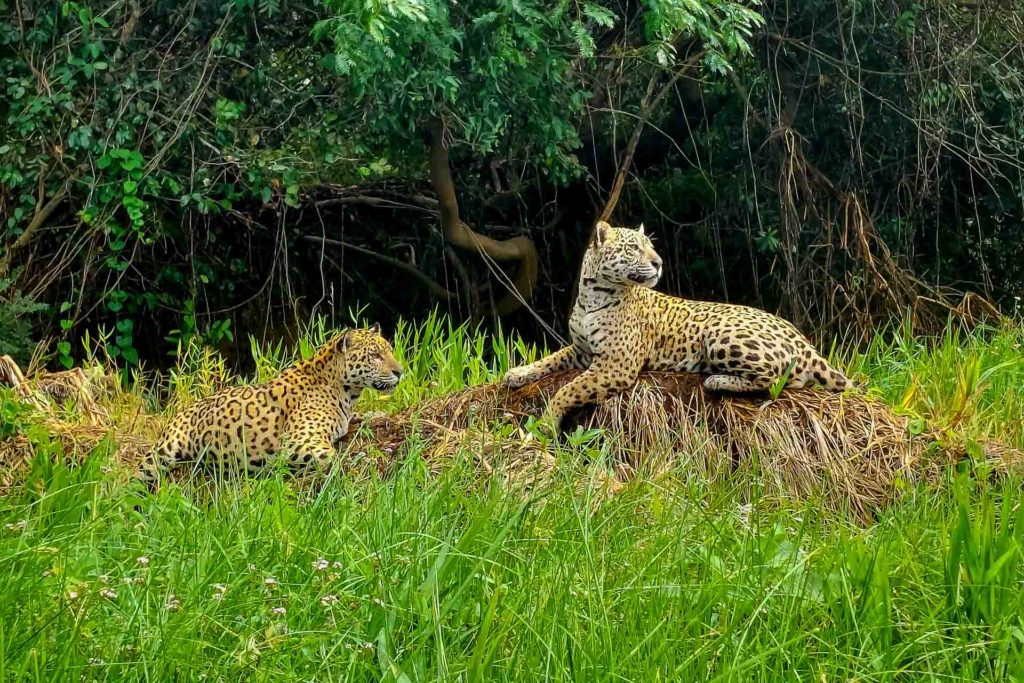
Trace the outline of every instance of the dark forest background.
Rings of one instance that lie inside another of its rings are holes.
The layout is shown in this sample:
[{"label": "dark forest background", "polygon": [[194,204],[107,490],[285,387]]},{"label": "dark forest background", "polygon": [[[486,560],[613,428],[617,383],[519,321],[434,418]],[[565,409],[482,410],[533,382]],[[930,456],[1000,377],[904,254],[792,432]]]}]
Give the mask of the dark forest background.
[{"label": "dark forest background", "polygon": [[598,216],[626,226],[643,222],[669,266],[661,289],[685,296],[757,305],[784,314],[809,333],[855,340],[893,318],[909,320],[920,332],[936,331],[953,317],[973,324],[998,310],[1014,315],[1024,286],[1024,11],[1020,3],[980,0],[735,2],[728,0],[545,2],[530,0],[320,0],[122,0],[70,2],[0,1],[0,351],[70,366],[81,352],[82,335],[106,339],[108,351],[122,365],[166,366],[179,344],[197,338],[244,357],[247,338],[290,338],[316,313],[344,324],[353,308],[388,327],[439,306],[454,318],[518,329],[532,339],[552,341],[546,325],[563,334],[582,251]]}]

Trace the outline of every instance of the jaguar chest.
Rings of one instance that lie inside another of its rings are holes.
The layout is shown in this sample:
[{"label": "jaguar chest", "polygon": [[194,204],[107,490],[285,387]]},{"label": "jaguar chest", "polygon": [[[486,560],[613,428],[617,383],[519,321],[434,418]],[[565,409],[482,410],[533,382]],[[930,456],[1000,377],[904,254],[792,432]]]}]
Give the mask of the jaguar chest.
[{"label": "jaguar chest", "polygon": [[588,311],[578,306],[571,317],[569,323],[570,333],[574,347],[585,359],[589,359],[592,355],[599,351],[603,341],[608,337],[609,330],[615,325],[615,313],[609,309],[604,309],[596,311]]},{"label": "jaguar chest", "polygon": [[349,421],[345,416],[341,416],[335,425],[331,433],[330,438],[331,442],[336,445],[344,437],[348,430],[348,425]]},{"label": "jaguar chest", "polygon": [[347,432],[353,410],[354,399],[344,394],[340,394],[337,404],[337,413],[329,417],[332,429],[330,438],[333,444],[337,444]]}]

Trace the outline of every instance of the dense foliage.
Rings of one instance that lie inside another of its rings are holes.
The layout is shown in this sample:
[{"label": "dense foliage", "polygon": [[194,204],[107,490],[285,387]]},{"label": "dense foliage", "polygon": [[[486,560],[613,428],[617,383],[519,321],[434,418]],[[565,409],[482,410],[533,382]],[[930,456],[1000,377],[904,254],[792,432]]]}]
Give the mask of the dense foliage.
[{"label": "dense foliage", "polygon": [[79,350],[68,342],[86,330],[105,330],[115,356],[130,364],[161,357],[192,335],[230,347],[236,331],[278,335],[310,315],[369,304],[371,317],[383,319],[439,302],[464,318],[508,312],[523,327],[535,320],[517,300],[503,304],[508,282],[545,323],[561,328],[588,228],[601,211],[654,228],[670,264],[669,288],[680,293],[778,306],[808,329],[863,325],[926,300],[957,303],[946,287],[975,290],[1010,307],[1024,277],[1013,249],[1022,230],[1022,16],[1012,6],[950,3],[767,3],[678,0],[563,2],[516,0],[431,1],[143,0],[54,2],[1,3],[0,186],[0,324],[34,301],[52,312],[32,318],[34,334],[59,340],[49,350],[67,365]]}]

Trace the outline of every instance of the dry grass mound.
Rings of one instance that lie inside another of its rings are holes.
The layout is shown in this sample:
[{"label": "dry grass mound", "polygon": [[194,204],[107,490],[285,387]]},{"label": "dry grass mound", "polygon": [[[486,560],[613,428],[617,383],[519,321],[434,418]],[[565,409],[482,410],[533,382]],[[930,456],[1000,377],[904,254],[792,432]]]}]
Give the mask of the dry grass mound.
[{"label": "dry grass mound", "polygon": [[[631,390],[569,418],[573,424],[604,428],[615,476],[611,489],[639,474],[650,477],[679,466],[715,481],[757,466],[762,494],[800,497],[816,495],[831,509],[848,509],[862,517],[892,501],[907,484],[934,478],[948,464],[964,455],[961,449],[941,447],[935,434],[912,435],[908,417],[895,414],[885,402],[857,393],[839,394],[815,390],[788,390],[778,398],[720,395],[707,392],[696,374],[646,372]],[[347,452],[360,457],[378,451],[374,464],[386,474],[399,458],[402,444],[415,433],[428,444],[424,454],[437,470],[457,452],[476,452],[483,470],[514,478],[523,471],[532,473],[531,483],[552,469],[554,459],[534,443],[515,438],[496,439],[495,423],[517,423],[527,416],[539,416],[551,395],[580,372],[571,369],[521,389],[507,390],[492,384],[475,387],[423,403],[401,414],[371,418],[353,437]],[[985,454],[997,473],[1024,462],[1024,453],[990,444]]]},{"label": "dry grass mound", "polygon": [[81,368],[55,372],[41,371],[30,378],[26,378],[20,368],[9,355],[0,356],[0,386],[9,386],[29,404],[40,410],[52,411],[56,405],[73,404],[80,414],[92,425],[100,425],[108,415],[98,406],[96,399],[96,385],[104,382],[107,378],[101,367],[90,368],[91,376]]},{"label": "dry grass mound", "polygon": [[[153,441],[148,435],[115,429],[109,426],[83,423],[71,423],[55,418],[46,418],[40,424],[52,444],[52,453],[59,454],[69,466],[75,466],[108,439],[116,451],[118,460],[132,467],[141,462]],[[19,433],[0,442],[0,495],[6,494],[14,486],[24,481],[29,469],[41,446],[40,441],[34,441],[25,434]]]}]

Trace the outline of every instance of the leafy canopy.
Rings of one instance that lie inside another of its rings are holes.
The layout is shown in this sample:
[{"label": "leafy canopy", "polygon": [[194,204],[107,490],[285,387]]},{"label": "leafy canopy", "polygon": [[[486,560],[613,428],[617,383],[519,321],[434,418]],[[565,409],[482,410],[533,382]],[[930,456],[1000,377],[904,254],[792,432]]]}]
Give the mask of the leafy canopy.
[{"label": "leafy canopy", "polygon": [[529,0],[471,0],[457,3],[440,0],[324,0],[332,16],[316,23],[314,37],[333,41],[333,50],[324,63],[343,79],[343,91],[358,105],[370,128],[384,144],[408,153],[410,141],[427,121],[441,116],[456,139],[478,154],[490,154],[503,147],[531,151],[556,178],[565,178],[578,170],[572,151],[580,145],[579,126],[595,87],[600,86],[604,59],[627,56],[632,68],[648,63],[672,70],[680,42],[697,40],[704,50],[704,62],[711,70],[724,71],[728,59],[748,49],[747,39],[760,18],[746,3],[723,0],[648,0],[639,7],[640,16],[626,17],[627,7],[611,3]]}]

